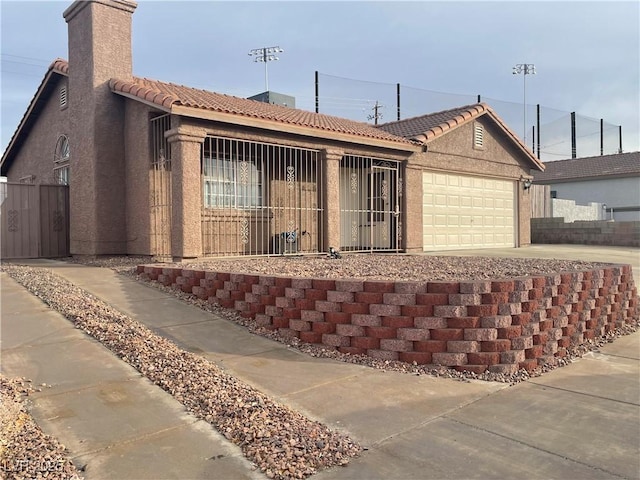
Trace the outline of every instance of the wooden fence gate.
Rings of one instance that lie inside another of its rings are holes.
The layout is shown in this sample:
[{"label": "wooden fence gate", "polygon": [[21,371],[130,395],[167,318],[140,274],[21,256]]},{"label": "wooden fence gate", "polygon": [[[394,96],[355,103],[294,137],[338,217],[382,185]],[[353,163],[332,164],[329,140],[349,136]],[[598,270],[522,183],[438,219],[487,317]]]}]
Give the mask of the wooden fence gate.
[{"label": "wooden fence gate", "polygon": [[48,258],[69,256],[69,193],[68,186],[60,185],[44,185],[0,183],[0,258],[5,259],[32,258],[44,257]]}]

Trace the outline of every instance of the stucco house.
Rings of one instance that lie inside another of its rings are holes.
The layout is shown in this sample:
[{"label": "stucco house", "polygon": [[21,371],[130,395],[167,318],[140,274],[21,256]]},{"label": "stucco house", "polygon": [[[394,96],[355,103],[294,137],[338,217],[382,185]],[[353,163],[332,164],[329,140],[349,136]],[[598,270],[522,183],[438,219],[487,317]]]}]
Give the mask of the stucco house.
[{"label": "stucco house", "polygon": [[562,160],[545,163],[545,171],[534,171],[534,183],[541,185],[549,185],[552,198],[558,199],[573,200],[579,205],[586,205],[593,203],[604,204],[603,219],[621,221],[640,221],[640,152],[632,152]]},{"label": "stucco house", "polygon": [[131,18],[137,3],[126,0],[74,1],[62,14],[68,25],[68,61],[57,59],[51,65],[1,159],[0,173],[13,182],[69,184],[70,252],[75,255],[130,254],[179,259],[207,256],[326,252],[331,247],[344,251],[412,252],[485,247],[514,247],[530,244],[529,182],[532,170],[544,170],[543,165],[487,104],[480,103],[378,126],[135,76],[132,71]]}]

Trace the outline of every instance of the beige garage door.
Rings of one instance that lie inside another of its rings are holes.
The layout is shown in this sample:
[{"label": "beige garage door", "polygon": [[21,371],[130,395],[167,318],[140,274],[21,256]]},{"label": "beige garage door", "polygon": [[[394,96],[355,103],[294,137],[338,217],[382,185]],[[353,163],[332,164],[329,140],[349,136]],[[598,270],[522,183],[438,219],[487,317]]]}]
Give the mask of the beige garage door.
[{"label": "beige garage door", "polygon": [[423,172],[423,251],[464,249],[471,248],[515,247],[515,218],[514,181],[434,172]]}]

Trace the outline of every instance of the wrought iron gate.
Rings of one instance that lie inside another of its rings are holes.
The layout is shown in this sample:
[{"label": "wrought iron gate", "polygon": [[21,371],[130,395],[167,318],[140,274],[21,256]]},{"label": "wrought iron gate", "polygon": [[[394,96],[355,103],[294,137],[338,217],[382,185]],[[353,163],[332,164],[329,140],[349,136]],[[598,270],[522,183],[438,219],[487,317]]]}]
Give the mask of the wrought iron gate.
[{"label": "wrought iron gate", "polygon": [[45,185],[0,183],[0,200],[1,204],[0,217],[1,226],[0,255],[3,259],[64,257],[69,255],[69,187],[62,185]]},{"label": "wrought iron gate", "polygon": [[356,156],[346,156],[341,160],[340,177],[340,198],[341,250],[346,251],[399,251],[402,247],[401,201],[402,193],[402,180],[399,162]]}]

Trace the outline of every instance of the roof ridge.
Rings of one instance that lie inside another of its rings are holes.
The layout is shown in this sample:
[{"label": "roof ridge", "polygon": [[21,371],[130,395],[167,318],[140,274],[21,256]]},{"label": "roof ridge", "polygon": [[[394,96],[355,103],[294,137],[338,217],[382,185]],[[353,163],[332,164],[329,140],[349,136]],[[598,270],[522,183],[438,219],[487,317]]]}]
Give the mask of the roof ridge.
[{"label": "roof ridge", "polygon": [[481,105],[483,105],[486,110],[489,106],[484,102],[476,102],[478,103],[470,104],[466,105],[429,113],[406,118],[399,120],[385,123],[377,125],[378,129],[380,127],[387,126],[393,124],[398,124],[426,117],[440,115],[456,110],[462,110],[467,109]]}]

